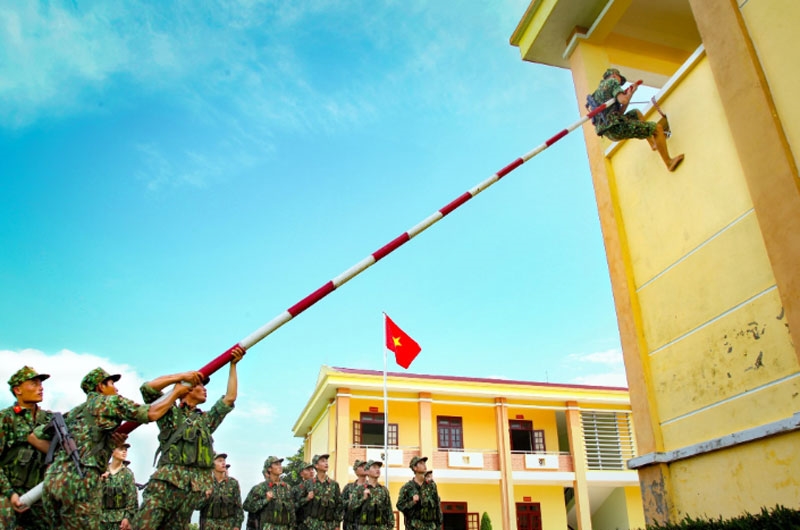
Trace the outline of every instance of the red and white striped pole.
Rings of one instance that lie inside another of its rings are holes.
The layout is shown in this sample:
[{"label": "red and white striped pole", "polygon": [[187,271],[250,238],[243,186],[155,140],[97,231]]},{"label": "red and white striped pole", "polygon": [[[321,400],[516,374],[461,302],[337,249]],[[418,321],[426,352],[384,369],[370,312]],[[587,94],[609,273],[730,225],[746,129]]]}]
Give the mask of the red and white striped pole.
[{"label": "red and white striped pole", "polygon": [[[546,149],[596,115],[615,104],[616,99],[610,99],[568,127],[562,130],[543,143],[506,166],[496,173],[460,196],[419,223],[328,282],[249,335],[204,366],[199,371],[208,378],[232,359],[232,350],[238,346],[247,350],[332,292],[428,228],[466,202],[495,183],[518,167]],[[25,505],[30,506],[42,497],[42,483],[27,492],[21,500]],[[125,422],[116,431],[128,434],[140,425],[136,422]]]},{"label": "red and white striped pole", "polygon": [[[329,294],[410,240],[418,235],[518,167],[546,149],[596,115],[615,103],[613,98],[590,112],[585,116],[524,155],[514,161],[476,186],[469,190],[422,221],[323,285],[221,354],[199,370],[204,376],[209,377],[232,359],[231,351],[238,346],[247,350]],[[139,424],[127,422],[117,430],[126,433],[130,432]]]}]

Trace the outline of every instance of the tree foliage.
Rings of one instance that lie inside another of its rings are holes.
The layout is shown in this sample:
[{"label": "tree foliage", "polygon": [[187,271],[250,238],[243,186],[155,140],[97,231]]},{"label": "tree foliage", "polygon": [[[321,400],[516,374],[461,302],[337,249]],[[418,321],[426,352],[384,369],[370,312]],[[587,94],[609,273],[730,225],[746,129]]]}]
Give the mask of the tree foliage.
[{"label": "tree foliage", "polygon": [[480,523],[480,530],[492,530],[492,524],[489,516],[487,512],[483,512]]},{"label": "tree foliage", "polygon": [[303,444],[298,449],[295,455],[286,458],[283,463],[283,480],[291,486],[297,485],[300,481],[300,472],[304,464],[303,456]]}]

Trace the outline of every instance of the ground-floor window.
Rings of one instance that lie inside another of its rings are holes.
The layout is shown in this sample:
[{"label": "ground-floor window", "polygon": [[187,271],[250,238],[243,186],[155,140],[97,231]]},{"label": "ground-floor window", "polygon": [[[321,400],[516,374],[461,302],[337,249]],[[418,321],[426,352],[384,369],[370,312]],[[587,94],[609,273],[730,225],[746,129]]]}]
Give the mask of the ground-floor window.
[{"label": "ground-floor window", "polygon": [[480,525],[478,512],[468,512],[468,507],[466,502],[462,502],[442,501],[441,506],[443,514],[443,530],[479,530]]},{"label": "ground-floor window", "polygon": [[542,530],[542,524],[540,503],[516,503],[516,510],[517,530]]}]

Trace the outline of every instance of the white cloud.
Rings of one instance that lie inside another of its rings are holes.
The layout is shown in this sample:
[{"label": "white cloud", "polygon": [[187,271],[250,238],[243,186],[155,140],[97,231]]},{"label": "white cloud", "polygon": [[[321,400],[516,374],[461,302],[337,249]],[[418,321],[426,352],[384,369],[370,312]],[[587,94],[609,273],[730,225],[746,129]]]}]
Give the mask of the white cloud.
[{"label": "white cloud", "polygon": [[572,368],[581,372],[570,380],[571,383],[589,385],[627,387],[627,382],[624,364],[621,350],[617,348],[603,351],[580,354],[571,354],[566,357],[567,364]]},{"label": "white cloud", "polygon": [[623,366],[623,362],[622,351],[619,349],[612,349],[603,351],[590,353],[586,354],[570,354],[566,359],[571,363],[591,363],[607,365]]}]

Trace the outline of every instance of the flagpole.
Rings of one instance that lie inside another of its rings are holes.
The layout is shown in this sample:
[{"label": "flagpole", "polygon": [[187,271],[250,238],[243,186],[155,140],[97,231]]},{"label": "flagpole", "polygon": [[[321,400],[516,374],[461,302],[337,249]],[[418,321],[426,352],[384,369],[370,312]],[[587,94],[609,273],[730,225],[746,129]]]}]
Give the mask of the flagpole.
[{"label": "flagpole", "polygon": [[388,361],[388,349],[384,344],[384,362],[383,385],[384,411],[384,449],[383,460],[385,472],[385,485],[388,491],[389,485],[389,475],[388,470],[389,466],[388,443],[388,387],[387,383]]}]

